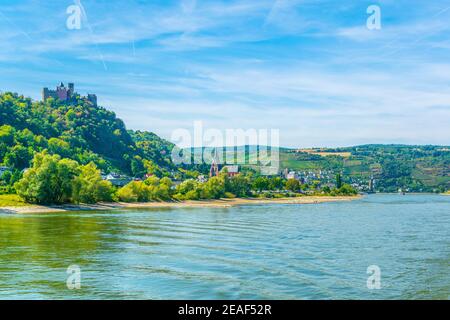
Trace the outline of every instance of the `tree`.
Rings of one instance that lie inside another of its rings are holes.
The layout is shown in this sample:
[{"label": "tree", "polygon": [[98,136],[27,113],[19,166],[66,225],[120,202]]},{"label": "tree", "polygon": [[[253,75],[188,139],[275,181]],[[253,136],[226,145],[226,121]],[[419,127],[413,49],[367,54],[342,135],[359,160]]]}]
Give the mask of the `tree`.
[{"label": "tree", "polygon": [[167,177],[162,177],[160,181],[160,185],[162,185],[166,186],[170,189],[173,185],[173,183],[171,179]]},{"label": "tree", "polygon": [[246,177],[241,174],[239,174],[231,178],[229,183],[230,187],[229,191],[238,197],[245,197],[249,195],[250,193],[251,186],[249,181]]},{"label": "tree", "polygon": [[342,179],[340,174],[338,173],[336,176],[336,188],[338,189],[342,187]]},{"label": "tree", "polygon": [[157,177],[155,176],[151,176],[145,180],[144,183],[145,183],[149,186],[158,186],[160,182],[160,179]]},{"label": "tree", "polygon": [[282,178],[278,177],[272,177],[269,182],[269,186],[271,190],[280,190],[284,187],[284,183]]},{"label": "tree", "polygon": [[73,202],[80,203],[96,203],[102,201],[112,201],[112,184],[108,181],[102,180],[100,170],[99,171],[94,163],[89,163],[88,165],[82,166],[80,170],[80,174],[75,178],[73,185],[73,193],[72,198]]},{"label": "tree", "polygon": [[57,154],[63,156],[69,156],[70,154],[70,144],[65,141],[62,140],[57,138],[52,138],[48,140],[48,146],[49,152],[53,154]]},{"label": "tree", "polygon": [[147,170],[146,169],[144,166],[144,164],[141,157],[139,156],[135,156],[131,161],[131,170],[134,177],[141,177],[145,175]]},{"label": "tree", "polygon": [[161,184],[157,186],[152,188],[151,197],[152,200],[170,200],[171,198],[171,194],[170,187],[166,184],[161,183]]},{"label": "tree", "polygon": [[8,125],[2,125],[4,126],[0,126],[0,143],[3,143],[10,146],[14,144],[14,136],[15,130],[12,126]]},{"label": "tree", "polygon": [[69,202],[72,195],[73,180],[78,173],[78,165],[75,161],[67,159],[62,159],[57,155],[49,155],[45,153],[37,153],[33,160],[33,166],[25,172],[23,178],[13,185],[19,195],[26,201],[30,203],[45,204],[59,204]]},{"label": "tree", "polygon": [[13,175],[12,175],[11,171],[7,170],[9,171],[5,171],[1,176],[0,174],[0,180],[2,180],[8,185],[9,185]]},{"label": "tree", "polygon": [[288,179],[286,183],[286,189],[293,192],[299,192],[301,190],[301,186],[298,180],[294,179]]},{"label": "tree", "polygon": [[218,199],[222,198],[225,194],[225,180],[220,177],[217,176],[210,178],[207,182],[202,185],[201,192],[201,198],[206,199]]},{"label": "tree", "polygon": [[160,167],[152,161],[150,160],[143,160],[143,164],[148,174],[152,174],[158,177],[160,177],[162,176],[162,172]]},{"label": "tree", "polygon": [[126,202],[146,202],[150,200],[151,196],[151,192],[150,187],[145,184],[144,182],[140,181],[133,181],[118,190],[117,195],[120,200]]},{"label": "tree", "polygon": [[10,149],[5,155],[4,161],[7,166],[17,169],[23,169],[29,166],[29,163],[33,156],[32,154],[32,150],[21,145],[17,145]]},{"label": "tree", "polygon": [[355,195],[357,194],[357,190],[356,190],[351,186],[347,184],[343,184],[337,191],[339,195]]},{"label": "tree", "polygon": [[199,183],[196,181],[192,179],[189,179],[184,181],[176,187],[176,192],[182,194],[186,194],[190,191],[198,189],[197,188]]},{"label": "tree", "polygon": [[260,177],[262,176],[258,177],[253,181],[253,188],[259,191],[260,193],[262,190],[266,190],[270,188],[269,187],[270,183],[268,178],[266,177]]}]

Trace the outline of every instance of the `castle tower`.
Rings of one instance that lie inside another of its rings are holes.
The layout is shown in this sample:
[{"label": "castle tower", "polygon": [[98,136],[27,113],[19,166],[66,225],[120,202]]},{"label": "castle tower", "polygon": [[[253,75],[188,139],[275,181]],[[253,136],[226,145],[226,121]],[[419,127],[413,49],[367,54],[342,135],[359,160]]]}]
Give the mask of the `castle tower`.
[{"label": "castle tower", "polygon": [[74,83],[68,83],[68,89],[69,89],[68,93],[69,97],[72,97],[75,91],[74,90]]},{"label": "castle tower", "polygon": [[42,101],[43,101],[47,100],[50,96],[49,89],[46,87],[45,86],[42,90]]},{"label": "castle tower", "polygon": [[64,85],[62,81],[59,86],[56,89],[56,93],[58,98],[62,101],[67,101],[68,97],[68,90]]}]

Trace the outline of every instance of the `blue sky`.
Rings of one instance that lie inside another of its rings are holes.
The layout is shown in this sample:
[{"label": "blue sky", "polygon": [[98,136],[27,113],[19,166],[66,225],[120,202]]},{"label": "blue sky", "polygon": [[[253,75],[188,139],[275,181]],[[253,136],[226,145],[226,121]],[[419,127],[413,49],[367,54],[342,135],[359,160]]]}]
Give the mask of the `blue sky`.
[{"label": "blue sky", "polygon": [[[115,111],[131,129],[150,130],[168,139],[174,130],[181,128],[192,129],[194,120],[202,120],[206,128],[231,129],[279,129],[281,144],[289,147],[344,146],[371,143],[450,144],[450,1],[331,1],[309,0],[208,1],[196,0],[174,1],[142,1],[78,0],[72,1],[0,0],[0,90],[18,92],[39,100],[41,86],[53,87],[61,81],[75,82],[78,93],[97,93],[100,104]],[[67,7],[79,2],[85,10],[80,31],[66,28]],[[370,30],[366,27],[367,7],[374,4],[381,8],[381,30]]]}]

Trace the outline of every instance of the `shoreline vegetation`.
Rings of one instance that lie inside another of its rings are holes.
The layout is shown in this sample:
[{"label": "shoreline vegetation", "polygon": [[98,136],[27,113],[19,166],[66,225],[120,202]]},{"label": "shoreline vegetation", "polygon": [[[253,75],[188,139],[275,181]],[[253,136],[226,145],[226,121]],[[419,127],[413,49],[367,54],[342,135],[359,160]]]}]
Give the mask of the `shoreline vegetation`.
[{"label": "shoreline vegetation", "polygon": [[357,200],[363,197],[362,195],[354,195],[350,196],[306,196],[283,198],[238,198],[228,199],[228,198],[204,200],[171,201],[153,202],[137,202],[133,203],[117,202],[108,202],[93,204],[75,204],[53,205],[35,205],[18,202],[15,205],[3,206],[0,201],[0,214],[4,213],[15,214],[38,213],[58,213],[76,211],[99,211],[123,209],[140,209],[163,208],[195,208],[202,207],[227,208],[244,205],[286,204],[316,204],[330,202],[337,202]]},{"label": "shoreline vegetation", "polygon": [[314,203],[327,199],[337,200],[340,196],[347,197],[357,196],[357,191],[349,185],[343,183],[339,174],[336,178],[336,187],[331,188],[327,186],[320,188],[314,184],[312,190],[295,179],[283,179],[279,176],[266,177],[252,173],[229,175],[226,166],[203,181],[193,178],[187,179],[176,184],[168,177],[159,177],[150,173],[145,180],[134,180],[121,187],[114,186],[110,181],[103,180],[100,171],[93,162],[86,165],[81,165],[76,161],[56,155],[50,155],[45,151],[35,155],[32,161],[32,167],[26,170],[20,179],[13,186],[15,193],[0,196],[0,208],[4,207],[3,212],[29,212],[34,210],[39,212],[85,210],[141,207],[206,206],[229,206],[238,204],[263,203]]}]

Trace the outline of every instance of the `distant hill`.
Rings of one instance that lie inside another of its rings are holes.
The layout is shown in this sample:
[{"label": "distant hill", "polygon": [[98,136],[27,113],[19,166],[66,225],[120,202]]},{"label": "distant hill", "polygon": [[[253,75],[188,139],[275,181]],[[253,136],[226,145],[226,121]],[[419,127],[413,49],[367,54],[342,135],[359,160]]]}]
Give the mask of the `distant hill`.
[{"label": "distant hill", "polygon": [[144,159],[149,160],[164,170],[170,170],[174,168],[170,158],[170,150],[174,147],[171,143],[150,132],[126,130],[125,124],[112,112],[102,107],[95,106],[84,99],[75,99],[69,103],[50,98],[43,102],[33,101],[29,98],[12,93],[2,93],[0,97],[0,163],[19,170],[28,167],[34,153],[46,149],[53,153],[76,160],[83,165],[92,161],[105,172],[118,171],[135,176],[143,175],[146,171]]},{"label": "distant hill", "polygon": [[423,146],[401,145],[364,145],[355,147],[337,148],[324,148],[281,151],[281,167],[293,170],[308,170],[329,169],[342,172],[345,177],[367,181],[372,175],[376,181],[376,187],[377,191],[394,192],[401,188],[411,191],[444,191],[450,189],[450,146]]}]

